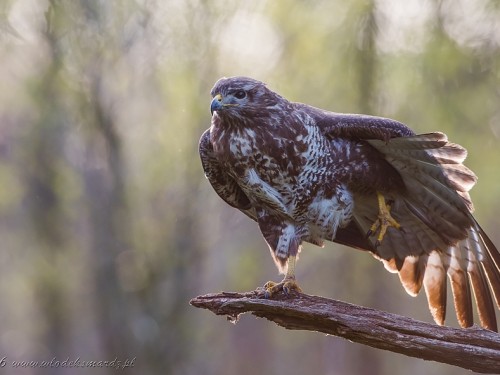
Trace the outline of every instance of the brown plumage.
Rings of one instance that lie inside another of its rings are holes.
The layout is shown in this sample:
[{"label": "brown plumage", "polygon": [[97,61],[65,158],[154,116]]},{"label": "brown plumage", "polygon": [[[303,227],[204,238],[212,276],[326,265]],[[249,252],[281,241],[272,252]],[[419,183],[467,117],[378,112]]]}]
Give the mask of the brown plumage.
[{"label": "brown plumage", "polygon": [[[219,79],[212,91],[212,125],[201,137],[199,149],[205,174],[219,196],[257,222],[280,272],[286,272],[285,280],[276,286],[267,287],[271,294],[280,288],[296,287],[294,273],[295,259],[304,241],[321,246],[327,240],[371,252],[389,271],[397,273],[406,291],[414,297],[424,287],[433,318],[439,325],[445,322],[447,277],[449,278],[458,320],[462,328],[473,325],[472,294],[475,300],[481,326],[497,331],[494,301],[500,308],[500,253],[472,216],[473,206],[468,192],[476,182],[475,174],[462,164],[466,156],[466,149],[448,141],[446,135],[438,132],[418,135],[397,121],[378,117],[332,113],[299,103],[292,103],[270,90],[261,82],[245,77]],[[382,214],[386,204],[390,214]],[[372,230],[378,227],[378,238]],[[394,224],[386,225],[388,217]]]}]

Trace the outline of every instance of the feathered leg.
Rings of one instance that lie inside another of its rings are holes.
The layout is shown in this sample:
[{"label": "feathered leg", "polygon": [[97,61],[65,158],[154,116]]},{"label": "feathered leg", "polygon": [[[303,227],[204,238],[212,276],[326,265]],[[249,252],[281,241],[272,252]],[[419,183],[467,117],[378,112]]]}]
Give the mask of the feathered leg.
[{"label": "feathered leg", "polygon": [[270,252],[277,266],[281,273],[285,273],[285,277],[281,282],[277,283],[270,281],[264,285],[264,297],[268,298],[282,290],[287,294],[292,290],[300,292],[301,290],[298,286],[295,279],[295,267],[297,256],[300,251],[301,245],[302,228],[294,223],[284,221],[279,217],[272,215],[265,211],[262,211],[258,213],[258,220],[259,226],[264,237],[269,246]]}]

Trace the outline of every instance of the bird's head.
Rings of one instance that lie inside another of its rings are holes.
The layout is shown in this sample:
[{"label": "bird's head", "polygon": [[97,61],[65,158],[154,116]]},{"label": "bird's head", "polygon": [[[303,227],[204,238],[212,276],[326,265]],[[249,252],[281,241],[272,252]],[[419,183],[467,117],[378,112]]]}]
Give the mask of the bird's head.
[{"label": "bird's head", "polygon": [[222,78],[217,81],[211,91],[212,99],[210,109],[213,116],[219,116],[224,119],[236,121],[245,121],[251,119],[256,119],[262,117],[265,113],[279,105],[287,101],[266,87],[264,83],[254,79],[245,77],[230,77],[228,78]]}]

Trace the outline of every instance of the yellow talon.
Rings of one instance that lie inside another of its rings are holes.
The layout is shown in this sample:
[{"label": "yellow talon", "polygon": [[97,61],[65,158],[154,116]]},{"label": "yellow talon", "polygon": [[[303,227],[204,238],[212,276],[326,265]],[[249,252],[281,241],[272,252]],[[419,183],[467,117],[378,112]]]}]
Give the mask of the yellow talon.
[{"label": "yellow talon", "polygon": [[272,281],[268,281],[264,286],[264,297],[269,298],[281,291],[288,295],[292,290],[298,292],[302,292],[301,288],[298,285],[295,278],[295,270],[296,256],[290,256],[288,260],[288,267],[287,272],[284,278],[281,282],[277,283]]},{"label": "yellow talon", "polygon": [[400,224],[391,216],[390,211],[391,205],[386,202],[384,197],[381,193],[377,192],[377,194],[379,209],[378,219],[374,222],[367,233],[367,237],[371,236],[379,230],[379,234],[375,243],[375,247],[378,247],[381,243],[389,227],[393,227],[399,230],[403,230]]},{"label": "yellow talon", "polygon": [[267,282],[264,286],[264,298],[270,298],[275,295],[281,291],[288,295],[292,290],[298,292],[302,292],[301,288],[298,285],[295,279],[290,279],[285,278],[281,282],[277,283],[271,281]]}]

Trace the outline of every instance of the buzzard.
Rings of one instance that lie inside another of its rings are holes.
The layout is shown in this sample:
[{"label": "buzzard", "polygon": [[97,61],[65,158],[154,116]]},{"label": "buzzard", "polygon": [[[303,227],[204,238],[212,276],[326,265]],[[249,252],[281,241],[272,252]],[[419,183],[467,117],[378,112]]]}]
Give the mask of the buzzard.
[{"label": "buzzard", "polygon": [[323,247],[325,240],[367,251],[382,262],[390,272],[398,273],[402,286],[413,297],[424,287],[431,313],[437,324],[445,324],[447,275],[450,281],[458,322],[463,327],[473,326],[472,289],[481,326],[496,331],[495,303],[500,309],[500,254],[472,215],[473,206],[468,192],[478,180],[473,172],[462,164],[467,152],[463,147],[448,141],[445,134],[438,132],[417,135],[404,124],[390,119],[364,115],[333,113],[304,104],[289,101],[271,90],[262,82],[247,77],[231,77],[218,80],[211,92],[211,126],[203,134],[199,143],[199,151],[204,172],[215,191],[224,201],[257,222],[278,268],[285,276],[281,283],[268,282],[264,287],[267,298],[280,291],[300,290],[295,279],[295,263],[304,241]]}]

